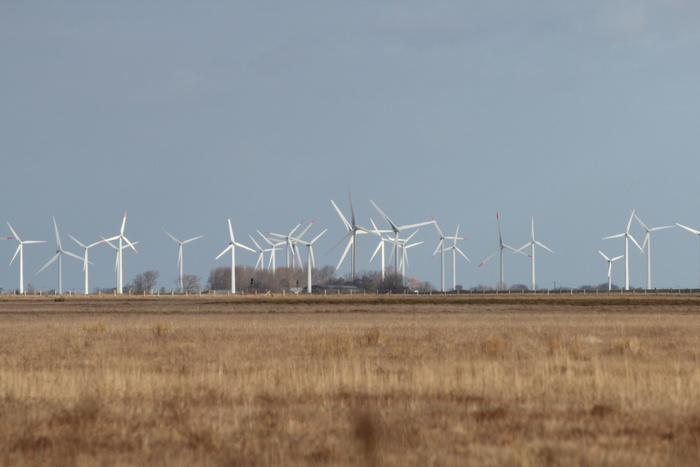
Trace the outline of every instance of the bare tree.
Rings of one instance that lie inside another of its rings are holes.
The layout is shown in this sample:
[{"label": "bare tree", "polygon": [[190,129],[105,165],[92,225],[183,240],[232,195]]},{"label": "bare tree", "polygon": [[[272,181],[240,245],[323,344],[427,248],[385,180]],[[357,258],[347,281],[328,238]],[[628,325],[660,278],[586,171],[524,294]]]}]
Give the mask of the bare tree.
[{"label": "bare tree", "polygon": [[211,270],[209,275],[208,282],[208,288],[211,290],[230,290],[231,274],[231,267],[218,267]]},{"label": "bare tree", "polygon": [[335,267],[328,265],[313,270],[314,282],[316,284],[321,285],[329,283],[332,281],[335,275]]},{"label": "bare tree", "polygon": [[[201,291],[200,278],[199,276],[188,274],[184,274],[182,277],[183,292],[189,294],[198,293]],[[175,280],[175,283],[179,286],[179,280]]]},{"label": "bare tree", "polygon": [[154,270],[150,270],[138,275],[134,278],[131,287],[133,293],[141,294],[145,292],[150,292],[155,289],[156,284],[159,277],[159,271]]}]

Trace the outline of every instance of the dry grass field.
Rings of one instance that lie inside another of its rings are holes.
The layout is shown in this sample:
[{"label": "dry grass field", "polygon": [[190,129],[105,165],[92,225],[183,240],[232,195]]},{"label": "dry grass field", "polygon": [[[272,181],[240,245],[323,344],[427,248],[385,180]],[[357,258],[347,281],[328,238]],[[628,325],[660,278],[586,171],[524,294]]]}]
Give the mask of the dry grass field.
[{"label": "dry grass field", "polygon": [[700,460],[700,297],[642,295],[556,296],[358,296],[348,297],[65,297],[0,297],[0,465],[168,465],[521,465],[697,465]]}]

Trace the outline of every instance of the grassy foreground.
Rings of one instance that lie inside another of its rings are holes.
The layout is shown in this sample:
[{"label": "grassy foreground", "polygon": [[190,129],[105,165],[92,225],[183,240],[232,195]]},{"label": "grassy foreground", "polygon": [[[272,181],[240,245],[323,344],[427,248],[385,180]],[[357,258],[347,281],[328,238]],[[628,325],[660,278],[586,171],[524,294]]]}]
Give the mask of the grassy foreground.
[{"label": "grassy foreground", "polygon": [[449,297],[385,296],[325,297],[69,297],[0,297],[0,465],[524,465],[697,465],[700,458],[700,297],[603,295],[582,297]]}]

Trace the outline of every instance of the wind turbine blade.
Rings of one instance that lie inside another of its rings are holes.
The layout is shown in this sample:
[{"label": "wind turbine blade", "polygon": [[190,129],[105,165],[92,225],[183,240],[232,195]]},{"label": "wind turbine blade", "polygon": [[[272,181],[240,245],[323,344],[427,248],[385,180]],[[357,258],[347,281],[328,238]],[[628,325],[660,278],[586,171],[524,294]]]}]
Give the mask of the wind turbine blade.
[{"label": "wind turbine blade", "polygon": [[[105,243],[115,250],[118,250],[118,248],[110,242],[115,240],[115,238],[106,239],[102,238],[104,239],[98,243]],[[117,236],[116,238],[118,238]]]},{"label": "wind turbine blade", "polygon": [[312,269],[315,268],[315,260],[313,251],[313,247],[310,245],[309,244],[308,251],[311,261],[311,265]]},{"label": "wind turbine blade", "polygon": [[[338,246],[342,243],[349,237],[351,237],[352,233],[352,231],[349,231],[346,235],[341,238],[333,247],[328,250],[326,254],[330,253],[332,251]],[[349,243],[352,244],[352,238]]]},{"label": "wind turbine blade", "polygon": [[240,247],[249,251],[255,253],[255,250],[243,244],[237,242],[233,245]]},{"label": "wind turbine blade", "polygon": [[182,242],[182,244],[185,244],[196,240],[204,237],[203,235],[188,239]]},{"label": "wind turbine blade", "polygon": [[75,258],[81,261],[83,261],[83,258],[71,252],[65,251],[63,251],[61,252],[67,255]]},{"label": "wind turbine blade", "polygon": [[641,220],[636,214],[637,213],[633,213],[633,216],[642,227],[643,228],[647,231],[649,231],[649,229]]},{"label": "wind turbine blade", "polygon": [[522,250],[529,246],[534,242],[530,241],[521,247],[516,250],[516,252],[522,252]]},{"label": "wind turbine blade", "polygon": [[643,251],[642,247],[641,247],[631,234],[628,234],[628,236],[637,247],[642,251]]},{"label": "wind turbine blade", "polygon": [[504,244],[503,243],[502,248],[510,250],[515,254],[516,253],[520,254],[527,257],[531,257],[531,255],[527,254],[508,245]]},{"label": "wind turbine blade", "polygon": [[297,240],[301,240],[304,235],[316,221],[316,219],[314,219],[301,233],[297,238]]},{"label": "wind turbine blade", "polygon": [[332,199],[331,202],[336,211],[341,219],[347,230],[352,230],[352,228],[338,207],[334,202]]},{"label": "wind turbine blade", "polygon": [[58,230],[56,221],[55,216],[52,216],[55,229],[56,242],[59,250],[62,250],[62,247]]},{"label": "wind turbine blade", "polygon": [[496,214],[498,230],[499,234],[499,245],[503,246],[502,234],[500,222],[500,218],[498,213]]},{"label": "wind turbine blade", "polygon": [[394,232],[399,232],[401,229],[393,223],[389,217],[371,200],[370,201],[371,203],[380,214],[390,226]]},{"label": "wind turbine blade", "polygon": [[380,250],[383,244],[383,240],[380,240],[380,241],[375,249],[374,253],[373,254],[370,259],[370,263],[376,255]]},{"label": "wind turbine blade", "polygon": [[598,251],[601,256],[607,261],[611,261],[610,258],[609,258],[603,253],[600,250]]},{"label": "wind turbine blade", "polygon": [[610,239],[623,237],[627,234],[624,233],[620,233],[622,234],[618,234],[602,238],[605,240],[606,239]]},{"label": "wind turbine blade", "polygon": [[352,246],[353,242],[353,241],[352,237],[349,242],[348,242],[344,251],[336,268],[336,272],[339,269],[347,254]]},{"label": "wind turbine blade", "polygon": [[127,246],[131,247],[134,252],[138,254],[138,250],[135,248],[133,243],[128,240],[129,239],[123,236],[124,241],[127,243]]},{"label": "wind turbine blade", "polygon": [[646,247],[650,240],[650,234],[651,230],[647,230],[646,235],[645,233],[644,241],[641,248],[640,255],[643,253],[646,248]]},{"label": "wind turbine blade", "polygon": [[41,272],[47,267],[55,261],[60,255],[60,253],[56,253],[40,270],[35,273],[35,275],[40,273]]},{"label": "wind turbine blade", "polygon": [[470,259],[462,252],[462,250],[457,247],[453,247],[458,253],[464,257],[467,261],[471,263]]},{"label": "wind turbine blade", "polygon": [[229,244],[219,255],[215,257],[215,260],[219,260],[218,259],[232,248],[233,248],[233,244]]},{"label": "wind turbine blade", "polygon": [[410,229],[427,225],[435,223],[435,221],[431,220],[432,221],[428,221],[414,224],[406,225],[400,227],[400,230],[403,230]]},{"label": "wind turbine blade", "polygon": [[[691,228],[677,223],[676,225],[691,232],[695,234],[700,235],[700,231],[696,230]],[[14,230],[13,233],[14,235]],[[9,223],[8,224],[9,226]],[[16,235],[15,236],[16,238]]]},{"label": "wind turbine blade", "polygon": [[657,227],[649,229],[650,232],[653,231],[661,230],[670,228],[674,228],[676,226],[660,226],[662,227]]},{"label": "wind turbine blade", "polygon": [[8,221],[7,223],[12,233],[14,238],[19,242],[21,243],[21,240],[12,227]]},{"label": "wind turbine blade", "polygon": [[414,231],[409,237],[407,237],[404,241],[404,243],[407,243],[414,235],[418,233],[419,230]]},{"label": "wind turbine blade", "polygon": [[444,236],[440,228],[439,227],[437,222],[435,218],[431,215],[434,225],[440,237],[440,238],[444,238]]},{"label": "wind turbine blade", "polygon": [[231,243],[235,243],[234,235],[230,219],[228,219],[228,224],[230,236],[230,241]]},{"label": "wind turbine blade", "polygon": [[292,234],[301,226],[304,221],[305,220],[302,220],[289,232],[288,236],[294,235]]},{"label": "wind turbine blade", "polygon": [[125,211],[121,227],[120,231],[120,235],[122,235],[123,236],[127,214],[127,212]]},{"label": "wind turbine blade", "polygon": [[251,240],[259,251],[262,251],[263,249],[261,247],[250,234],[248,235]]},{"label": "wind turbine blade", "polygon": [[628,233],[631,226],[632,221],[635,215],[635,211],[633,210],[631,210],[631,214],[627,225],[626,230],[625,232]]},{"label": "wind turbine blade", "polygon": [[624,255],[619,255],[621,256],[618,256],[610,260],[612,262],[620,259],[624,257]]},{"label": "wind turbine blade", "polygon": [[11,265],[22,248],[22,243],[19,243],[11,260],[9,264]]},{"label": "wind turbine blade", "polygon": [[353,202],[352,199],[349,184],[347,188],[348,192],[348,195],[351,212],[351,224],[353,228],[356,226],[356,219]]},{"label": "wind turbine blade", "polygon": [[176,238],[168,232],[164,230],[164,234],[165,232],[172,240],[178,244],[179,244],[183,243],[181,242]]},{"label": "wind turbine blade", "polygon": [[480,267],[482,266],[493,257],[499,253],[502,249],[500,246],[497,250],[496,250],[478,265],[478,267]]},{"label": "wind turbine blade", "polygon": [[549,248],[540,242],[539,241],[535,241],[534,243],[545,249],[553,254],[554,254],[554,251]]},{"label": "wind turbine blade", "polygon": [[80,246],[83,248],[90,248],[88,247],[69,234],[68,235],[69,237]]},{"label": "wind turbine blade", "polygon": [[432,255],[431,260],[444,246],[444,239],[441,238],[435,250]]}]

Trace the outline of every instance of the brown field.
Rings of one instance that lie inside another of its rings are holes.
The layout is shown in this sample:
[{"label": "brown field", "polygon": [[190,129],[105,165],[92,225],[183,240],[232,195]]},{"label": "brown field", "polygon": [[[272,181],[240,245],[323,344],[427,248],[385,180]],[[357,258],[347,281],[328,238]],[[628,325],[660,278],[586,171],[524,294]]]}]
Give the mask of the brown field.
[{"label": "brown field", "polygon": [[398,465],[698,465],[700,458],[700,296],[614,295],[596,296],[450,296],[256,297],[251,296],[141,297],[1,297],[0,310],[0,465]]}]

